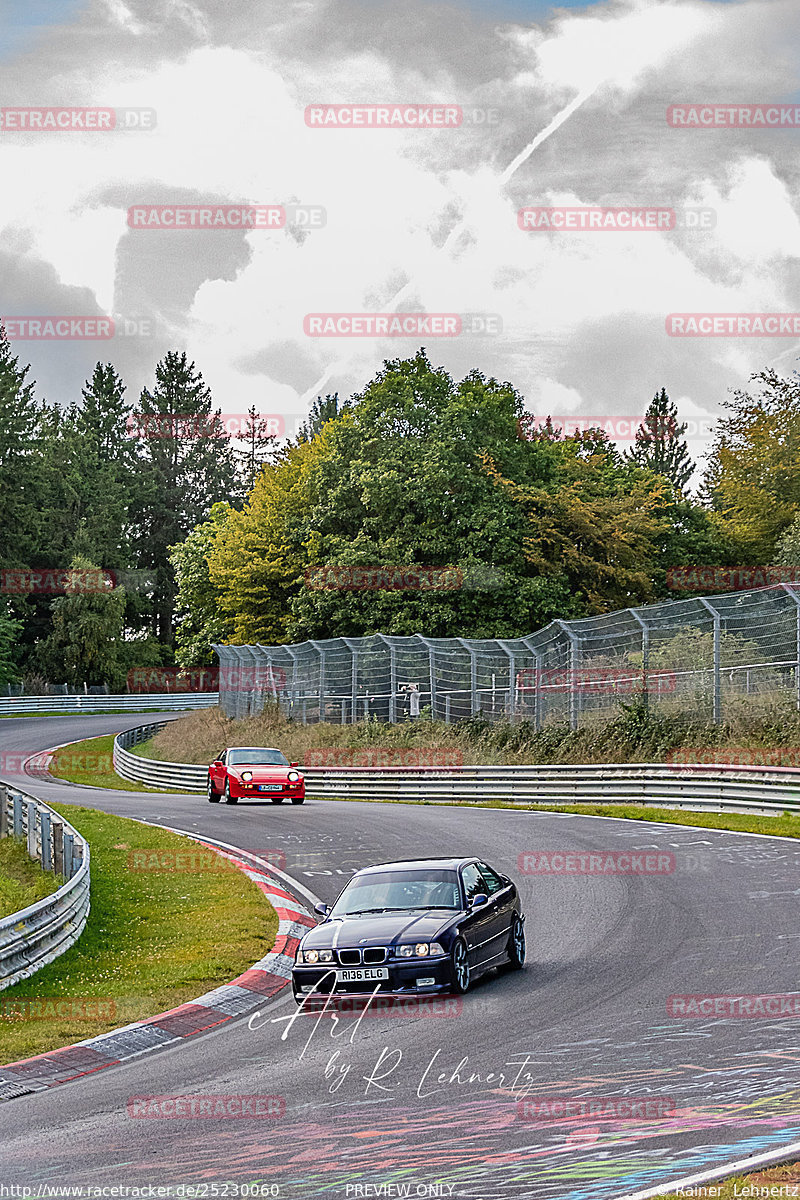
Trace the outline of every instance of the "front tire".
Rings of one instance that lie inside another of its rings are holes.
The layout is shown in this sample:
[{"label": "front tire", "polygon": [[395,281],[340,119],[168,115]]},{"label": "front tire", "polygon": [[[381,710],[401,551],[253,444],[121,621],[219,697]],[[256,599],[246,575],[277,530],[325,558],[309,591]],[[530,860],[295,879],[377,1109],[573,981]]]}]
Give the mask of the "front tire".
[{"label": "front tire", "polygon": [[214,790],[211,777],[209,775],[207,786],[207,798],[210,803],[219,803],[220,799],[220,795]]},{"label": "front tire", "polygon": [[291,797],[291,801],[293,805],[302,805],[304,802],[304,797]]},{"label": "front tire", "polygon": [[456,994],[463,995],[469,990],[471,980],[466,943],[460,937],[455,943],[451,952],[451,987]]},{"label": "front tire", "polygon": [[519,970],[524,969],[526,949],[524,926],[523,919],[516,913],[512,921],[511,930],[507,951],[509,959],[509,967],[513,970]]},{"label": "front tire", "polygon": [[283,797],[279,796],[275,796],[271,797],[271,804],[283,804]]},{"label": "front tire", "polygon": [[231,795],[230,785],[230,781],[226,779],[224,795],[226,804],[232,805],[238,803],[238,798]]}]

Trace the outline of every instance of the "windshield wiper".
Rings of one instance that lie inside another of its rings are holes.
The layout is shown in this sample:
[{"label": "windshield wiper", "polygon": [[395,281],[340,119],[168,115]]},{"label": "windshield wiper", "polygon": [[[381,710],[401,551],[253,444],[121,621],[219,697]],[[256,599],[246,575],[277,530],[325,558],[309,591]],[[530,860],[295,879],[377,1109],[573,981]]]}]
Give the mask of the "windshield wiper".
[{"label": "windshield wiper", "polygon": [[381,907],[379,908],[371,908],[364,910],[358,910],[341,914],[344,916],[360,915],[380,913],[391,912],[397,912],[410,911],[404,908],[390,907]]}]

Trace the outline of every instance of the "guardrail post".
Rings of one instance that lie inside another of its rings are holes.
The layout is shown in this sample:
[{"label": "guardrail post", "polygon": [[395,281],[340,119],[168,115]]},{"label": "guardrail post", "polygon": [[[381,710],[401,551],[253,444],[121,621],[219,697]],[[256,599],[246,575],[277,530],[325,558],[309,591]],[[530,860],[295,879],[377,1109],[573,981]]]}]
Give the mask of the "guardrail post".
[{"label": "guardrail post", "polygon": [[13,833],[15,838],[21,839],[23,835],[23,806],[21,796],[15,794],[13,797]]},{"label": "guardrail post", "polygon": [[[790,585],[785,583],[780,585],[785,592],[791,597],[795,604],[796,608],[796,653],[795,676],[796,708],[800,712],[800,598]],[[749,684],[749,670],[748,672],[748,686]]]},{"label": "guardrail post", "polygon": [[34,800],[28,800],[26,803],[26,831],[27,851],[29,856],[33,859],[38,859],[37,848],[36,828],[37,820],[37,806]]},{"label": "guardrail post", "polygon": [[64,875],[64,829],[61,820],[53,820],[52,824],[53,828],[53,854],[54,870],[57,875]]},{"label": "guardrail post", "polygon": [[49,811],[45,810],[41,811],[40,815],[41,835],[41,861],[43,869],[47,871],[53,871],[52,825]]},{"label": "guardrail post", "polygon": [[9,830],[8,793],[7,788],[4,784],[0,784],[0,839],[8,836]]},{"label": "guardrail post", "polygon": [[713,700],[713,721],[717,724],[721,723],[721,672],[720,668],[721,650],[721,627],[719,611],[713,607],[712,603],[704,598],[700,597],[699,601],[712,615],[714,623],[713,630],[713,685],[714,689]]},{"label": "guardrail post", "polygon": [[64,866],[63,873],[66,880],[72,879],[74,871],[74,839],[73,834],[67,831],[63,831],[63,856]]}]

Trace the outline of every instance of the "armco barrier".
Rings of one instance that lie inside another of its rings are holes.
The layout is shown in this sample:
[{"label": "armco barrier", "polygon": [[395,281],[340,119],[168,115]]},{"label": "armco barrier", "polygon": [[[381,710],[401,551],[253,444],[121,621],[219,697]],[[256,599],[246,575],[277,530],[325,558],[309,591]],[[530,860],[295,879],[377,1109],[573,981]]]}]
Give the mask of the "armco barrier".
[{"label": "armco barrier", "polygon": [[77,939],[85,927],[90,905],[90,854],[88,844],[69,823],[40,801],[8,784],[0,783],[0,837],[13,836],[26,840],[29,854],[39,860],[44,868],[64,877],[65,882],[57,891],[28,907],[0,920],[0,991],[28,977],[68,949]]},{"label": "armco barrier", "polygon": [[208,771],[206,766],[154,761],[127,752],[129,748],[148,739],[164,728],[167,722],[159,721],[125,731],[115,737],[113,745],[113,763],[115,770],[122,778],[135,782],[140,782],[152,787],[193,791],[206,791]]},{"label": "armco barrier", "polygon": [[217,706],[219,701],[218,693],[186,693],[151,694],[89,695],[82,694],[65,695],[0,697],[0,716],[37,712],[74,713],[102,712],[111,710],[146,711],[162,711],[196,709]]},{"label": "armco barrier", "polygon": [[[759,812],[800,811],[800,769],[755,767],[717,764],[657,764],[528,765],[524,766],[475,766],[444,768],[336,768],[302,767],[308,795],[361,799],[469,801],[498,800],[508,802],[554,804],[601,803],[634,803],[672,807],[748,809]],[[158,722],[119,734],[114,743],[114,766],[122,777],[154,787],[181,788],[199,793],[207,788],[207,766],[158,762],[127,753],[127,747],[141,743],[166,725]]]}]

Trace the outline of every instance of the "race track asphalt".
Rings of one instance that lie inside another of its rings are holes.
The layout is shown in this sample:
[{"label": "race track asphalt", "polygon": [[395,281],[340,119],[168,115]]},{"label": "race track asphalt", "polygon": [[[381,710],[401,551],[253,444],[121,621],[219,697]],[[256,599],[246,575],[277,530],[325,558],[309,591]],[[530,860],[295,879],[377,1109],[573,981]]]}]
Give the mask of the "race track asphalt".
[{"label": "race track asphalt", "polygon": [[[246,1184],[278,1185],[271,1193],[290,1200],[318,1197],[417,1196],[609,1200],[800,1140],[800,1022],[790,1017],[681,1018],[667,1015],[670,995],[740,995],[800,993],[800,847],[792,842],[708,830],[537,812],[307,800],[303,807],[263,804],[209,805],[204,797],[96,791],[1,772],[44,800],[81,804],[203,835],[264,854],[283,853],[287,873],[330,902],[353,870],[370,863],[438,854],[479,854],[518,882],[527,916],[528,969],[487,977],[447,1013],[288,1021],[295,1008],[290,996],[272,1001],[257,1023],[246,1018],[178,1046],[0,1106],[0,1184],[58,1188],[166,1185],[202,1185],[196,1196],[233,1196]],[[644,850],[674,854],[674,871],[650,876],[546,876],[522,874],[517,856],[543,850]],[[135,1095],[282,1095],[287,1106],[281,1119],[145,1119],[128,1116],[127,1100]],[[155,718],[129,716],[33,717],[0,721],[2,751],[31,754],[63,742],[127,728]],[[524,1109],[520,1101],[601,1098],[608,1116],[563,1118],[556,1105]],[[658,1099],[656,1117],[623,1120],[620,1099]]]}]

